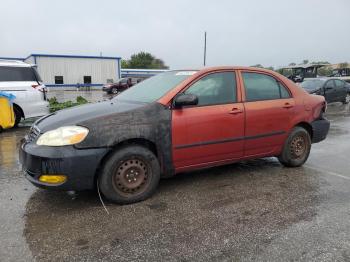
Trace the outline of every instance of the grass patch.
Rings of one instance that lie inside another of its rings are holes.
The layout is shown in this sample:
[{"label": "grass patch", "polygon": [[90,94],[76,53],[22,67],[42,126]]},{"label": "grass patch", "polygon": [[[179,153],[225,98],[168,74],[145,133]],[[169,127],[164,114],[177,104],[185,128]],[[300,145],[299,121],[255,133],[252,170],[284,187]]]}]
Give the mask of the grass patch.
[{"label": "grass patch", "polygon": [[89,103],[86,99],[81,96],[79,96],[76,98],[76,102],[70,101],[62,102],[58,102],[56,97],[51,98],[47,101],[49,101],[50,109],[50,113],[55,112],[59,110],[85,104]]}]

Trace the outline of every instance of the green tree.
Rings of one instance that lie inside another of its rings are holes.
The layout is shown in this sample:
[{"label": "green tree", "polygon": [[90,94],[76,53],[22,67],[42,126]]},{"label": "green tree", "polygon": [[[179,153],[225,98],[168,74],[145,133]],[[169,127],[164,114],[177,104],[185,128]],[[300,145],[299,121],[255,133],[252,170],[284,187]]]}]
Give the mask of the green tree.
[{"label": "green tree", "polygon": [[127,60],[122,59],[121,62],[121,68],[128,68],[129,66],[129,64]]},{"label": "green tree", "polygon": [[318,75],[323,76],[328,76],[332,74],[333,70],[334,69],[330,66],[322,66],[324,67],[320,67],[317,72],[318,72]]},{"label": "green tree", "polygon": [[122,61],[122,68],[139,69],[168,69],[169,67],[165,65],[164,61],[160,59],[157,58],[151,54],[146,52],[140,52],[136,54],[133,54],[130,59],[131,60],[125,60],[125,62]]},{"label": "green tree", "polygon": [[308,64],[309,62],[309,60],[305,59],[304,59],[302,63],[303,64]]},{"label": "green tree", "polygon": [[288,66],[295,66],[297,64],[293,62],[288,64],[290,65]]}]

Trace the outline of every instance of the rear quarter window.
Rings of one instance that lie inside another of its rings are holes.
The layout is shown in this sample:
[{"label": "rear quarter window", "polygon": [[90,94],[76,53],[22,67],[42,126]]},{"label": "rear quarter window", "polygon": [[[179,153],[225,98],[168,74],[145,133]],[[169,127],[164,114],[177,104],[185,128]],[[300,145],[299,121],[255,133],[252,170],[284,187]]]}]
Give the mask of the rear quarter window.
[{"label": "rear quarter window", "polygon": [[14,81],[37,81],[37,78],[36,73],[33,68],[29,67],[14,67],[0,66],[0,80],[1,82]]}]

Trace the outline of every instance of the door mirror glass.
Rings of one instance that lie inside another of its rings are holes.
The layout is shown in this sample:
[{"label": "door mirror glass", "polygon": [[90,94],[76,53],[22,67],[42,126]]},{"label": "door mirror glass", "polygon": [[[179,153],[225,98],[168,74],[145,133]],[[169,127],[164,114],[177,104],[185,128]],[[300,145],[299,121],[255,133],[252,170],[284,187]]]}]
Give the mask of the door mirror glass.
[{"label": "door mirror glass", "polygon": [[174,104],[175,107],[178,108],[185,106],[193,105],[197,105],[198,103],[198,97],[196,95],[192,94],[179,94],[179,95],[175,97]]}]

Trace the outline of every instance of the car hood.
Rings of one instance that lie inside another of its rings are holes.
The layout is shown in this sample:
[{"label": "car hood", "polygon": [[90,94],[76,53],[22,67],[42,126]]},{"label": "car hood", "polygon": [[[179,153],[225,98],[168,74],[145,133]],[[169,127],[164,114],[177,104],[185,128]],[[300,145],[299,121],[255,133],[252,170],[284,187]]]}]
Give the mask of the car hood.
[{"label": "car hood", "polygon": [[62,126],[77,125],[85,125],[81,123],[89,122],[101,117],[110,115],[118,113],[123,113],[137,109],[145,106],[148,104],[143,103],[120,101],[107,101],[90,104],[83,105],[67,109],[61,110],[51,114],[45,116],[37,120],[35,124],[39,129],[41,133],[58,128]]}]

